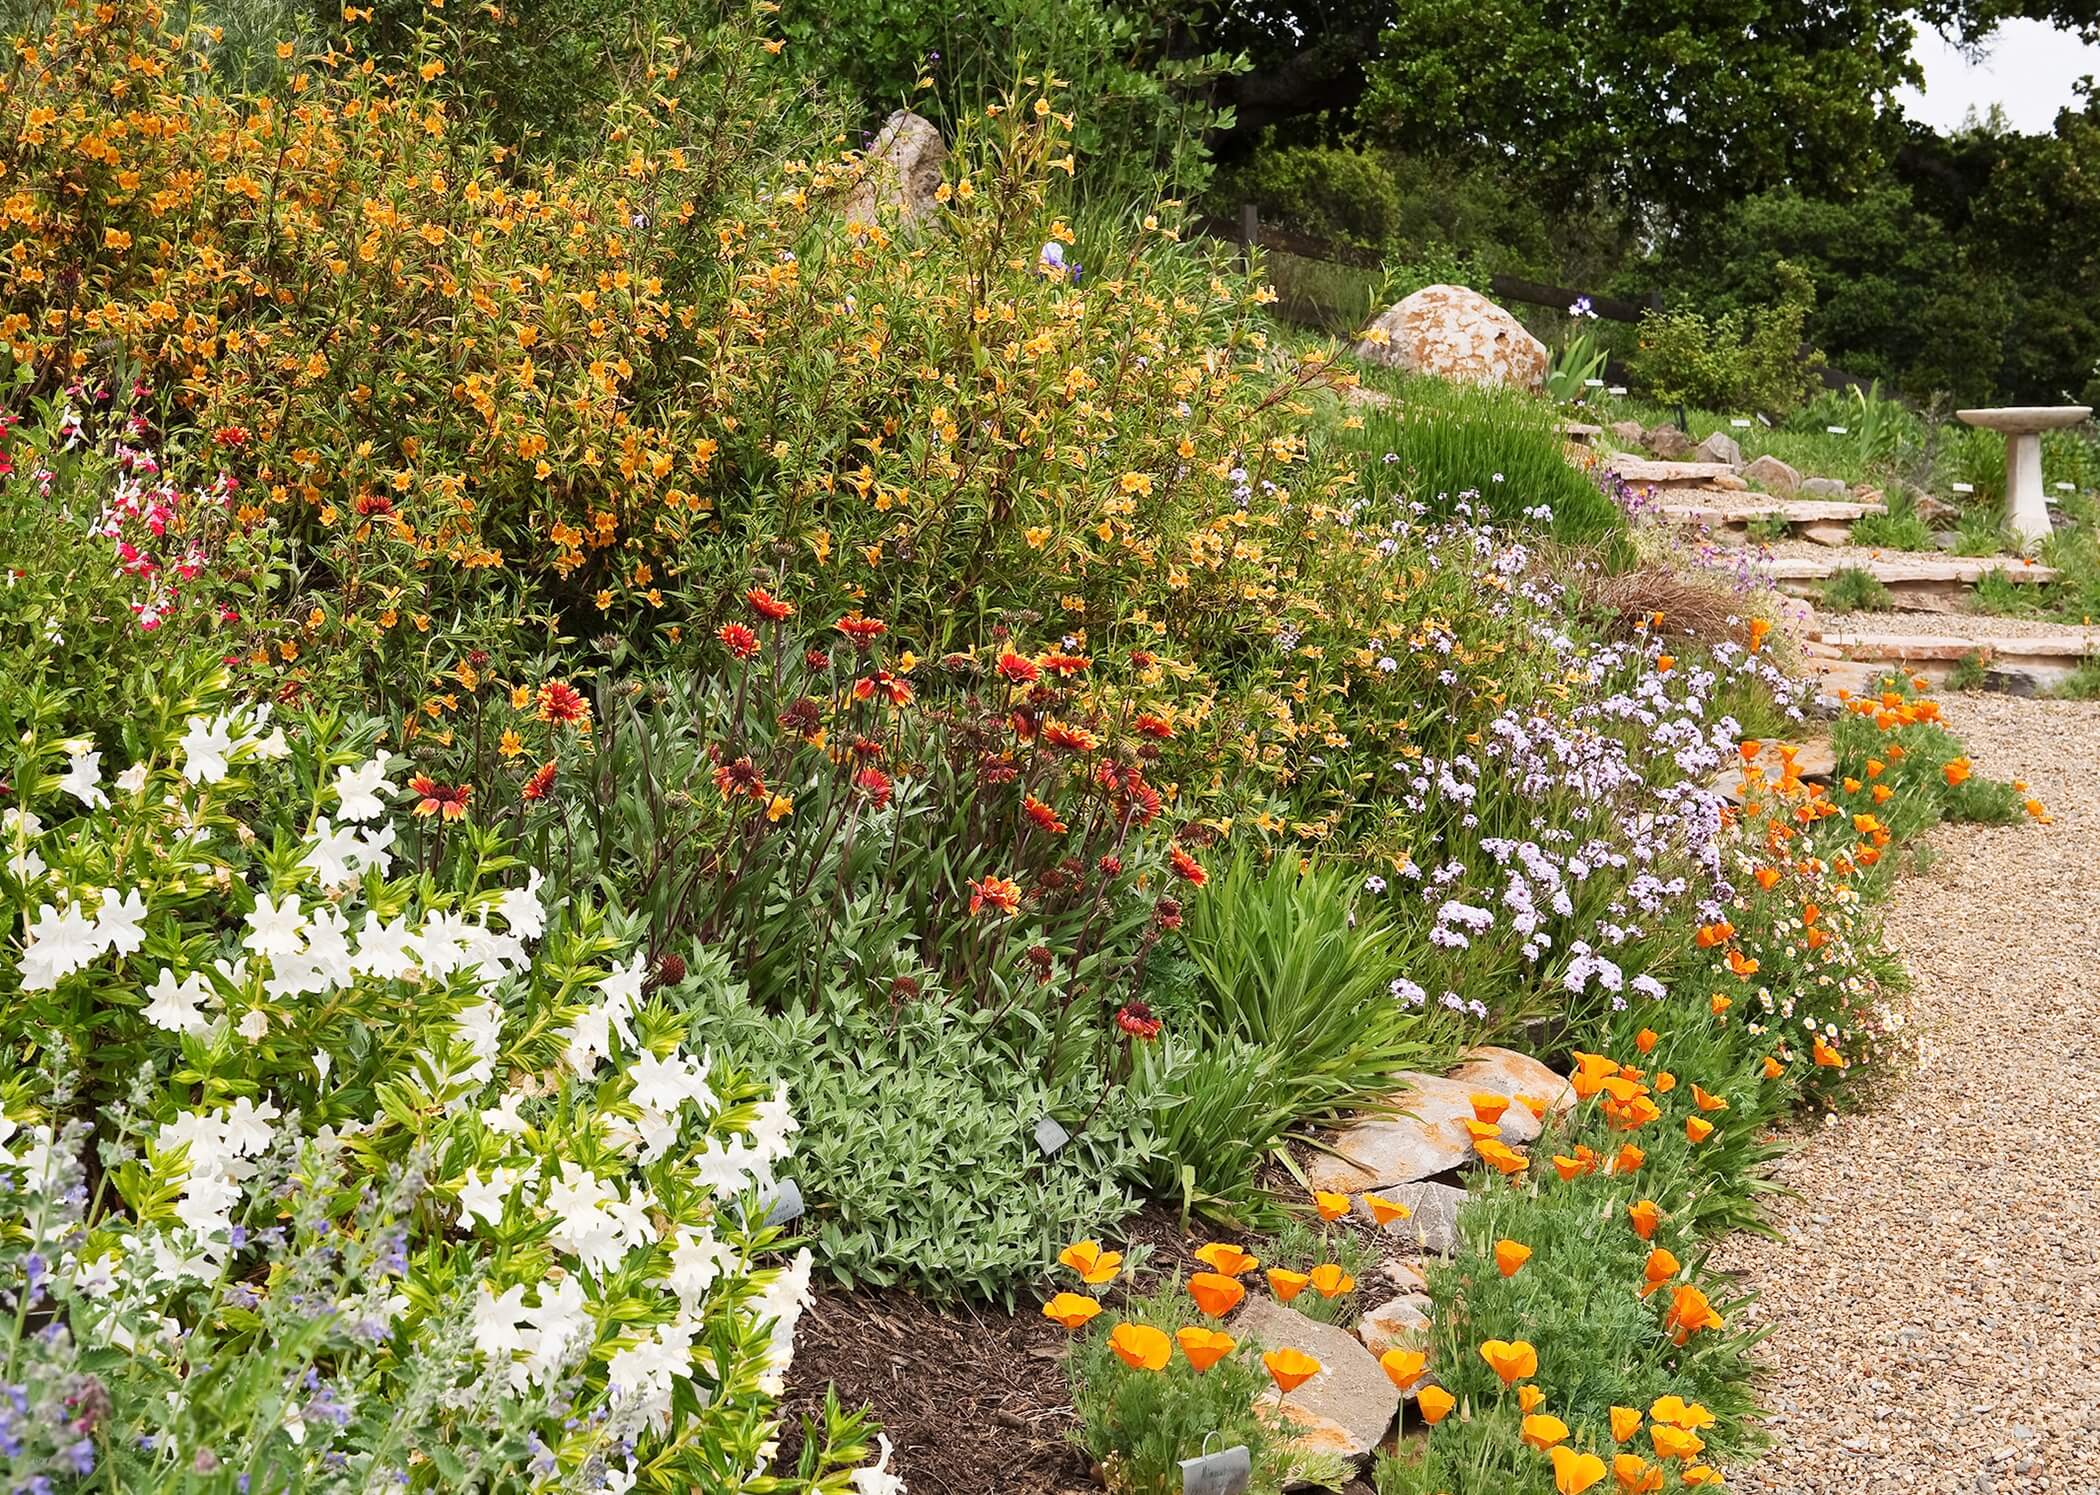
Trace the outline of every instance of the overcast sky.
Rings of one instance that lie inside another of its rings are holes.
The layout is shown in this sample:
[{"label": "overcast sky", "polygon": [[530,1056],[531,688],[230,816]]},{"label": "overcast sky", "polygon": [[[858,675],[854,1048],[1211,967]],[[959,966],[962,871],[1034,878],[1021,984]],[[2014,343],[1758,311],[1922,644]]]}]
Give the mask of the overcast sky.
[{"label": "overcast sky", "polygon": [[1981,115],[1993,102],[2002,105],[2016,131],[2049,133],[2059,109],[2074,102],[2072,84],[2083,75],[2100,75],[2100,48],[2081,44],[2077,38],[2038,21],[2014,20],[2001,25],[1991,36],[1984,57],[1971,63],[1930,28],[1920,24],[1914,53],[1926,76],[1924,90],[1902,89],[1898,96],[1907,115],[1938,129],[1956,128],[1973,105]]}]

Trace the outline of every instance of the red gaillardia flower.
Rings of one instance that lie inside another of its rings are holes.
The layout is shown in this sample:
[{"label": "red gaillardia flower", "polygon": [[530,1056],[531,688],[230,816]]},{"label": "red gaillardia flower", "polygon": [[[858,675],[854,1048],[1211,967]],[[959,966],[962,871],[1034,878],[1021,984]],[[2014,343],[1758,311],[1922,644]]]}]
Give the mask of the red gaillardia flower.
[{"label": "red gaillardia flower", "polygon": [[716,636],[733,658],[740,660],[747,659],[757,651],[758,639],[754,631],[744,624],[731,622],[721,625],[716,631]]},{"label": "red gaillardia flower", "polygon": [[570,685],[559,681],[550,681],[540,687],[537,694],[537,713],[540,720],[551,723],[576,726],[587,731],[590,720],[590,708],[582,695]]},{"label": "red gaillardia flower", "polygon": [[780,622],[792,615],[795,609],[792,604],[777,598],[763,588],[753,587],[746,592],[746,600],[756,615],[769,622]]},{"label": "red gaillardia flower", "polygon": [[528,802],[541,800],[550,792],[557,774],[556,762],[548,761],[542,765],[527,779],[521,790],[521,798]]},{"label": "red gaillardia flower", "polygon": [[1149,1006],[1142,1001],[1133,999],[1120,1008],[1115,1015],[1115,1022],[1122,1031],[1133,1038],[1148,1041],[1157,1037],[1164,1027],[1162,1021],[1152,1016]]},{"label": "red gaillardia flower", "polygon": [[988,875],[981,879],[971,879],[968,884],[970,892],[969,913],[976,914],[988,905],[1001,915],[1009,916],[1017,912],[1021,899],[1021,890],[1015,881],[995,875]]},{"label": "red gaillardia flower", "polygon": [[439,816],[445,821],[459,820],[466,816],[472,792],[471,785],[449,786],[440,784],[426,776],[418,775],[411,780],[410,787],[420,798],[414,812],[418,816]]}]

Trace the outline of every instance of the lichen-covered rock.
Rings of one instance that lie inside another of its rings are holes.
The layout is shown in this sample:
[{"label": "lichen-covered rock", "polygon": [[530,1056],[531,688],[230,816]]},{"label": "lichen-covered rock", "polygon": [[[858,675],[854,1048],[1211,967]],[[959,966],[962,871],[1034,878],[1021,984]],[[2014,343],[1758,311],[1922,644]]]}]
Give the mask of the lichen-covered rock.
[{"label": "lichen-covered rock", "polygon": [[936,193],[941,183],[948,152],[936,126],[916,113],[899,109],[890,115],[863,157],[861,179],[846,199],[845,214],[849,221],[872,222],[883,207],[895,207],[901,221],[908,224],[931,214],[937,206]]},{"label": "lichen-covered rock", "polygon": [[[1465,1123],[1475,1118],[1470,1096],[1477,1091],[1492,1091],[1512,1098],[1498,1121],[1499,1138],[1512,1146],[1526,1145],[1539,1135],[1540,1121],[1515,1099],[1498,1073],[1492,1082],[1405,1072],[1397,1077],[1405,1084],[1386,1099],[1394,1113],[1361,1116],[1339,1131],[1330,1146],[1309,1161],[1306,1175],[1314,1188],[1346,1193],[1417,1181],[1461,1167],[1474,1156],[1474,1141]],[[1566,1088],[1555,1076],[1552,1083]]]},{"label": "lichen-covered rock", "polygon": [[1767,454],[1758,457],[1742,469],[1742,476],[1766,491],[1782,497],[1792,497],[1801,484],[1801,474],[1789,464],[1778,458]]},{"label": "lichen-covered rock", "polygon": [[1228,1327],[1240,1341],[1259,1345],[1264,1351],[1291,1348],[1310,1355],[1321,1364],[1321,1371],[1283,1398],[1271,1393],[1256,1405],[1259,1414],[1290,1431],[1292,1444],[1305,1451],[1361,1461],[1385,1439],[1400,1405],[1400,1395],[1376,1359],[1347,1328],[1319,1322],[1268,1297],[1254,1297],[1238,1312]]},{"label": "lichen-covered rock", "polygon": [[1743,464],[1743,455],[1740,447],[1733,437],[1724,432],[1716,431],[1710,434],[1693,449],[1694,459],[1722,463],[1738,467]]},{"label": "lichen-covered rock", "polygon": [[1392,305],[1372,325],[1353,351],[1359,360],[1465,382],[1535,389],[1542,387],[1549,364],[1546,347],[1504,309],[1466,287],[1433,284]]},{"label": "lichen-covered rock", "polygon": [[1656,458],[1666,461],[1682,460],[1690,457],[1695,448],[1694,444],[1686,433],[1674,426],[1658,425],[1647,430],[1643,435],[1642,444]]}]

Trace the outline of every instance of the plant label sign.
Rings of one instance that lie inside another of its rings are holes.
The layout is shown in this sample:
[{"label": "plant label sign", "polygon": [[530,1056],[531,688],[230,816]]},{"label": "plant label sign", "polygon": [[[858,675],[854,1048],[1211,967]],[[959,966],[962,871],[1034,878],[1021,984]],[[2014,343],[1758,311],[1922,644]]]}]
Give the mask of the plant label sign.
[{"label": "plant label sign", "polygon": [[1243,1495],[1251,1484],[1251,1454],[1247,1445],[1239,1445],[1180,1461],[1183,1495]]},{"label": "plant label sign", "polygon": [[779,1181],[774,1189],[762,1197],[761,1202],[767,1206],[763,1222],[769,1226],[785,1224],[801,1216],[804,1210],[804,1202],[797,1183],[790,1178]]},{"label": "plant label sign", "polygon": [[1033,1130],[1033,1138],[1039,1149],[1046,1158],[1055,1156],[1070,1140],[1070,1134],[1053,1117],[1043,1116],[1036,1121]]},{"label": "plant label sign", "polygon": [[1965,482],[1956,482],[1951,485],[1954,492],[1964,494],[1973,494],[1975,490],[1973,485]]},{"label": "plant label sign", "polygon": [[1751,420],[1747,418],[1733,418],[1730,423],[1733,428],[1744,429],[1749,429],[1752,424]]}]

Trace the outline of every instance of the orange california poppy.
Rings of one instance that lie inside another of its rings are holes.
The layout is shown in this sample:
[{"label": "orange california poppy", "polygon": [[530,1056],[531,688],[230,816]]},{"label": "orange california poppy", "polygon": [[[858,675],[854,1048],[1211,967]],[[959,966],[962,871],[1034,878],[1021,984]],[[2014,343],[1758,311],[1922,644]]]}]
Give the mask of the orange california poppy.
[{"label": "orange california poppy", "polygon": [[1355,1279],[1335,1263],[1324,1263],[1315,1266],[1308,1275],[1309,1284],[1324,1298],[1332,1299],[1355,1289]]},{"label": "orange california poppy", "polygon": [[1184,1355],[1198,1373],[1205,1372],[1236,1348],[1236,1342],[1229,1334],[1199,1326],[1189,1326],[1176,1331],[1175,1338]]},{"label": "orange california poppy", "polygon": [[1494,1250],[1495,1259],[1499,1273],[1506,1278],[1514,1276],[1517,1272],[1533,1254],[1531,1248],[1512,1239],[1505,1238],[1497,1241]]},{"label": "orange california poppy", "polygon": [[1877,784],[1872,787],[1871,794],[1873,801],[1877,806],[1886,804],[1889,799],[1893,797],[1894,791],[1891,787],[1885,784]]},{"label": "orange california poppy", "polygon": [[1572,1156],[1555,1155],[1553,1159],[1554,1167],[1563,1181],[1571,1181],[1576,1177],[1595,1171],[1599,1162],[1597,1154],[1585,1145],[1577,1145]]},{"label": "orange california poppy", "polygon": [[1659,1458],[1689,1460],[1704,1449],[1704,1442],[1695,1433],[1663,1424],[1652,1424],[1649,1430],[1654,1449]]},{"label": "orange california poppy", "polygon": [[1638,1171],[1645,1162],[1645,1151],[1629,1142],[1623,1145],[1610,1164],[1609,1171],[1615,1175],[1624,1175]]},{"label": "orange california poppy", "polygon": [[1951,787],[1957,787],[1971,777],[1971,763],[1966,757],[1957,757],[1948,761],[1942,768],[1942,775],[1946,783]]},{"label": "orange california poppy", "polygon": [[1520,1412],[1526,1416],[1537,1411],[1546,1399],[1544,1391],[1535,1385],[1523,1384],[1516,1388]]},{"label": "orange california poppy", "polygon": [[1650,1054],[1658,1044],[1660,1035],[1651,1028],[1644,1028],[1636,1035],[1635,1045],[1639,1052],[1645,1055]]},{"label": "orange california poppy", "polygon": [[1653,1421],[1695,1432],[1715,1426],[1717,1419],[1714,1414],[1698,1402],[1687,1403],[1678,1395],[1667,1395],[1657,1399],[1651,1406],[1648,1415]]},{"label": "orange california poppy", "polygon": [[1526,1157],[1498,1140],[1485,1140],[1476,1143],[1476,1151],[1482,1160],[1506,1176],[1523,1171],[1527,1165]]},{"label": "orange california poppy", "polygon": [[1506,1387],[1537,1374],[1538,1362],[1535,1348],[1526,1341],[1509,1342],[1491,1339],[1482,1343],[1478,1350],[1482,1358],[1498,1376]]},{"label": "orange california poppy", "polygon": [[1263,1362],[1280,1393],[1286,1395],[1300,1385],[1320,1373],[1322,1366],[1318,1360],[1294,1348],[1284,1348],[1263,1354]]},{"label": "orange california poppy", "polygon": [[1747,763],[1755,759],[1763,748],[1762,740],[1752,738],[1739,741],[1738,749],[1741,760]]},{"label": "orange california poppy", "polygon": [[1665,1070],[1657,1073],[1654,1084],[1655,1094],[1669,1094],[1676,1087],[1677,1079],[1673,1072]]},{"label": "orange california poppy", "polygon": [[1644,1241],[1651,1240],[1662,1218],[1662,1212],[1652,1199],[1644,1199],[1628,1207],[1629,1219],[1637,1235]]},{"label": "orange california poppy", "polygon": [[1160,1330],[1150,1326],[1124,1322],[1114,1326],[1110,1333],[1109,1342],[1112,1351],[1127,1365],[1134,1369],[1162,1371],[1169,1362],[1172,1346],[1166,1334]]},{"label": "orange california poppy", "polygon": [[1549,1104],[1548,1099],[1521,1093],[1516,1096],[1517,1102],[1526,1108],[1538,1120],[1543,1120]]},{"label": "orange california poppy", "polygon": [[1785,1072],[1784,1067],[1775,1056],[1768,1055],[1762,1060],[1761,1071],[1763,1078],[1768,1080],[1780,1078]]},{"label": "orange california poppy", "polygon": [[1709,1093],[1695,1083],[1692,1087],[1692,1095],[1695,1103],[1701,1111],[1712,1112],[1728,1109],[1728,1100]]},{"label": "orange california poppy", "polygon": [[1305,1274],[1278,1267],[1273,1267],[1267,1270],[1266,1276],[1273,1294],[1279,1302],[1289,1303],[1308,1285],[1310,1278]]},{"label": "orange california poppy", "polygon": [[1232,1311],[1245,1297],[1245,1289],[1237,1278],[1213,1272],[1203,1272],[1192,1275],[1188,1281],[1187,1288],[1199,1309],[1209,1317],[1220,1318]]},{"label": "orange california poppy", "polygon": [[1410,1218],[1413,1212],[1407,1205],[1367,1192],[1362,1197],[1376,1224],[1382,1228],[1396,1221]]},{"label": "orange california poppy", "polygon": [[1523,1442],[1543,1452],[1569,1437],[1569,1429],[1562,1420],[1549,1414],[1535,1413],[1524,1417],[1520,1426],[1520,1437]]},{"label": "orange california poppy", "polygon": [[1609,1410],[1611,1431],[1615,1441],[1623,1443],[1634,1437],[1640,1429],[1644,1417],[1638,1409],[1614,1405]]},{"label": "orange california poppy", "polygon": [[1702,1464],[1692,1466],[1683,1470],[1680,1477],[1682,1484],[1687,1488],[1724,1485],[1725,1480],[1721,1473],[1710,1466]]},{"label": "orange california poppy", "polygon": [[1059,1263],[1074,1271],[1088,1284],[1099,1285],[1113,1281],[1119,1272],[1122,1259],[1121,1252],[1103,1252],[1097,1241],[1089,1239],[1068,1245],[1058,1256]]},{"label": "orange california poppy", "polygon": [[1043,1315],[1070,1331],[1077,1331],[1102,1311],[1099,1304],[1093,1298],[1069,1292],[1060,1292],[1042,1306]]},{"label": "orange california poppy", "polygon": [[1474,1142],[1498,1139],[1502,1133],[1498,1124],[1479,1120],[1474,1118],[1462,1118],[1462,1125]]},{"label": "orange california poppy", "polygon": [[1380,1358],[1380,1366],[1394,1385],[1404,1392],[1425,1374],[1427,1359],[1426,1353],[1412,1349],[1396,1348],[1386,1351]]},{"label": "orange california poppy", "polygon": [[1330,1222],[1340,1219],[1349,1212],[1350,1206],[1348,1196],[1344,1193],[1315,1190],[1313,1196],[1316,1207],[1321,1218]]},{"label": "orange california poppy", "polygon": [[1761,890],[1770,891],[1781,879],[1782,874],[1777,867],[1765,866],[1755,870],[1754,878]]},{"label": "orange california poppy", "polygon": [[1856,794],[1864,787],[1861,780],[1847,775],[1842,781],[1841,786],[1846,794]]},{"label": "orange california poppy", "polygon": [[1258,1260],[1236,1245],[1224,1243],[1209,1243],[1194,1252],[1195,1259],[1203,1263],[1213,1271],[1234,1278],[1259,1266]]},{"label": "orange california poppy", "polygon": [[1433,1426],[1441,1422],[1457,1405],[1457,1399],[1442,1387],[1434,1385],[1422,1387],[1416,1394],[1416,1406],[1426,1424]]},{"label": "orange california poppy", "polygon": [[1691,1116],[1686,1118],[1685,1129],[1687,1140],[1695,1145],[1702,1143],[1710,1137],[1714,1130],[1713,1124],[1700,1116]]},{"label": "orange california poppy", "polygon": [[1575,1051],[1576,1069],[1571,1076],[1571,1084],[1578,1098],[1587,1099],[1601,1089],[1605,1079],[1619,1074],[1619,1064],[1604,1056]]},{"label": "orange california poppy", "polygon": [[1549,1454],[1554,1469],[1555,1488],[1559,1495],[1581,1495],[1605,1479],[1606,1467],[1600,1456],[1562,1446],[1552,1446]]},{"label": "orange california poppy", "polygon": [[1510,1105],[1509,1097],[1496,1093],[1476,1092],[1469,1095],[1470,1104],[1476,1119],[1484,1123],[1497,1123]]},{"label": "orange california poppy", "polygon": [[1739,949],[1730,949],[1728,956],[1728,964],[1731,971],[1737,976],[1745,979],[1757,973],[1760,964],[1757,959],[1744,956]]},{"label": "orange california poppy", "polygon": [[1844,1068],[1846,1062],[1840,1052],[1828,1045],[1819,1034],[1813,1037],[1812,1052],[1813,1063],[1817,1066],[1835,1068]]},{"label": "orange california poppy", "polygon": [[1724,1326],[1724,1320],[1712,1307],[1705,1294],[1698,1288],[1689,1284],[1680,1284],[1673,1291],[1671,1306],[1665,1316],[1663,1326],[1671,1335],[1674,1343],[1683,1346],[1694,1333],[1704,1330],[1716,1330]]},{"label": "orange california poppy", "polygon": [[1613,1460],[1613,1476],[1625,1495],[1647,1495],[1662,1489],[1664,1474],[1661,1467],[1651,1465],[1636,1455],[1621,1452]]},{"label": "orange california poppy", "polygon": [[1644,1298],[1673,1278],[1681,1268],[1681,1263],[1669,1250],[1657,1247],[1651,1251],[1644,1265],[1644,1284],[1639,1294]]},{"label": "orange california poppy", "polygon": [[[1733,999],[1719,993],[1710,994],[1709,1004],[1711,1014],[1716,1017],[1723,1016],[1733,1006]],[[1731,952],[1732,956],[1738,952]]]}]

